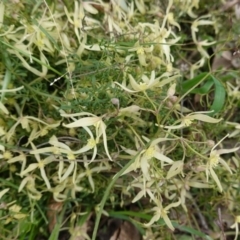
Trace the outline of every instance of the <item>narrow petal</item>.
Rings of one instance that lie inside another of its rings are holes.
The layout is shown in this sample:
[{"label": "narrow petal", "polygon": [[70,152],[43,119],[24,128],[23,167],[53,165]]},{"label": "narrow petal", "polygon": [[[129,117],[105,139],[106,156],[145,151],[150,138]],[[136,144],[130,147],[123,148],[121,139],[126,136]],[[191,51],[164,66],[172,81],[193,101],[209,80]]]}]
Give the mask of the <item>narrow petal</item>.
[{"label": "narrow petal", "polygon": [[136,202],[141,199],[144,195],[144,191],[142,190],[139,192],[138,193],[134,198],[132,201],[132,203]]},{"label": "narrow petal", "polygon": [[29,177],[25,177],[21,182],[21,183],[18,189],[18,193],[19,191],[20,193],[25,186],[29,180]]},{"label": "narrow petal", "polygon": [[[137,165],[133,163],[121,174],[124,175],[132,171],[135,171],[138,167],[135,166]],[[116,175],[113,177],[114,178]]]},{"label": "narrow petal", "polygon": [[20,173],[21,177],[27,173],[32,171],[37,168],[38,168],[38,163],[34,163],[30,164],[27,168],[28,169],[25,169],[22,173],[21,171],[21,175]]},{"label": "narrow petal", "polygon": [[173,231],[175,230],[167,214],[164,214],[162,217],[164,220],[166,224],[169,228],[170,229]]},{"label": "narrow petal", "polygon": [[94,147],[94,149],[93,153],[92,158],[89,163],[90,163],[96,158],[97,152],[97,147]]},{"label": "narrow petal", "polygon": [[183,161],[177,161],[173,163],[169,170],[167,174],[167,177],[165,178],[169,179],[178,174],[182,172],[183,168]]},{"label": "narrow petal", "polygon": [[153,83],[154,85],[154,82],[158,83],[158,80],[155,79],[155,71],[152,71],[151,74],[150,80],[148,84],[150,87]]},{"label": "narrow petal", "polygon": [[212,177],[216,183],[218,187],[220,192],[222,192],[222,190],[223,190],[220,182],[218,177],[212,168],[209,169],[209,170],[211,174]]},{"label": "narrow petal", "polygon": [[149,223],[145,224],[143,224],[147,227],[151,226],[153,223],[159,220],[161,216],[159,215],[161,214],[155,214],[152,218]]},{"label": "narrow petal", "polygon": [[121,147],[124,151],[130,155],[131,155],[135,156],[138,152],[134,150],[128,149],[122,146]]},{"label": "narrow petal", "polygon": [[71,173],[73,171],[75,164],[75,162],[73,161],[71,161],[69,166],[67,170],[64,174],[60,180],[60,182],[64,181]]},{"label": "narrow petal", "polygon": [[184,123],[179,124],[181,125],[167,126],[161,126],[164,128],[172,130],[171,129],[173,130],[176,129],[180,129],[184,127],[186,127]]},{"label": "narrow petal", "polygon": [[76,121],[69,124],[63,124],[63,126],[69,128],[82,127],[91,126],[95,124],[99,121],[101,121],[101,117],[84,117],[86,118],[82,118]]},{"label": "narrow petal", "polygon": [[[154,146],[161,142],[173,140],[174,140],[176,139],[166,138],[156,138],[158,139],[154,139],[151,143],[150,146]],[[148,142],[144,136],[142,136],[144,140],[146,140]]]},{"label": "narrow petal", "polygon": [[95,187],[94,182],[91,175],[89,175],[88,178],[88,180],[92,189],[92,193],[93,192],[95,191]]},{"label": "narrow petal", "polygon": [[73,154],[78,154],[86,152],[91,149],[93,148],[87,144],[88,145],[86,145],[80,149],[76,151],[73,151]]},{"label": "narrow petal", "polygon": [[26,161],[26,155],[22,154],[21,154],[18,156],[14,157],[7,161],[8,163],[12,163],[20,161],[22,162]]},{"label": "narrow petal", "polygon": [[232,174],[232,172],[229,166],[228,165],[223,159],[219,158],[219,162]]},{"label": "narrow petal", "polygon": [[149,174],[149,170],[150,164],[149,166],[148,159],[146,157],[142,157],[141,160],[141,164],[140,162],[142,172],[144,177],[147,181],[150,181],[151,179]]},{"label": "narrow petal", "polygon": [[158,86],[161,87],[166,86],[164,85],[168,84],[173,81],[181,75],[175,75],[173,76],[161,81],[161,83],[160,81]]},{"label": "narrow petal", "polygon": [[167,211],[172,208],[175,207],[179,206],[181,203],[181,202],[180,198],[178,202],[176,202],[172,203],[168,205],[168,206],[163,209],[166,211]]},{"label": "narrow petal", "polygon": [[1,111],[7,115],[9,114],[9,111],[8,110],[0,100],[0,110],[3,110]]},{"label": "narrow petal", "polygon": [[[62,117],[71,117],[84,116],[88,116],[97,117],[93,114],[88,112],[84,112],[69,114],[65,113],[62,109],[58,109]],[[55,108],[57,108],[56,106]]]},{"label": "narrow petal", "polygon": [[58,175],[59,181],[61,178],[61,177],[64,167],[64,163],[61,159],[59,162]]},{"label": "narrow petal", "polygon": [[7,188],[1,191],[0,192],[0,200],[2,198],[4,194],[8,192],[10,188]]},{"label": "narrow petal", "polygon": [[43,178],[45,182],[48,189],[51,189],[51,186],[49,181],[46,175],[46,173],[44,169],[45,168],[40,168],[42,178]]},{"label": "narrow petal", "polygon": [[131,90],[128,88],[117,82],[113,82],[122,88],[124,90],[130,93],[135,93],[139,91],[135,91]]},{"label": "narrow petal", "polygon": [[107,143],[107,138],[105,130],[105,125],[102,121],[103,125],[102,123],[101,126],[103,137],[105,151],[110,160],[113,161],[109,153]]},{"label": "narrow petal", "polygon": [[192,114],[190,117],[189,115],[190,119],[194,119],[206,122],[213,123],[217,123],[221,121],[222,121],[222,117],[221,119],[216,119],[211,117],[207,115],[201,114]]},{"label": "narrow petal", "polygon": [[170,164],[173,163],[173,160],[160,153],[156,151],[154,153],[154,157],[161,161],[166,162]]},{"label": "narrow petal", "polygon": [[239,150],[239,147],[235,148],[229,149],[221,149],[217,150],[217,152],[219,155],[224,154],[231,153]]},{"label": "narrow petal", "polygon": [[64,144],[66,143],[59,142],[57,138],[55,138],[57,137],[53,135],[50,139],[49,142],[50,144],[56,147],[57,147],[71,151],[71,150],[68,145]]}]

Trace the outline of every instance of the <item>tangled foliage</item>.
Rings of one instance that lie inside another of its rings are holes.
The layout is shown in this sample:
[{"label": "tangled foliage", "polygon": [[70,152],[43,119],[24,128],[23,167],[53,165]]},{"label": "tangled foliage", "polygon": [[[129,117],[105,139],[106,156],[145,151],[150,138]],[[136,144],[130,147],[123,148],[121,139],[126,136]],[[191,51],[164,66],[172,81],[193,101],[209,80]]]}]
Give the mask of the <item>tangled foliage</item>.
[{"label": "tangled foliage", "polygon": [[[146,1],[142,0],[51,1],[43,0],[30,1],[2,0],[0,4],[0,81],[1,85],[0,120],[0,185],[1,229],[2,239],[11,239],[17,236],[35,240],[41,231],[44,236],[48,232],[40,226],[48,226],[52,235],[56,234],[48,223],[60,231],[61,226],[68,230],[72,238],[90,239],[87,232],[78,228],[94,211],[97,216],[91,240],[96,238],[100,216],[120,208],[125,209],[131,203],[139,203],[138,210],[143,212],[135,223],[147,239],[170,239],[175,228],[208,239],[220,230],[215,223],[218,208],[221,204],[236,219],[231,222],[237,230],[239,207],[238,201],[239,169],[238,145],[239,135],[239,117],[235,110],[239,102],[239,73],[233,69],[229,70],[213,67],[213,58],[237,46],[236,36],[240,33],[236,15],[232,15],[232,30],[226,38],[226,29],[221,29],[225,14],[219,15],[222,3],[193,0]],[[50,219],[49,209],[52,203],[61,214],[63,226]],[[191,210],[193,218],[197,215],[200,220],[190,220]],[[207,221],[204,217],[208,210],[210,217]],[[193,228],[204,229],[205,233],[198,232]],[[181,224],[192,228],[181,229]],[[155,225],[161,226],[161,230],[156,231]],[[194,211],[191,206],[199,206]]]}]

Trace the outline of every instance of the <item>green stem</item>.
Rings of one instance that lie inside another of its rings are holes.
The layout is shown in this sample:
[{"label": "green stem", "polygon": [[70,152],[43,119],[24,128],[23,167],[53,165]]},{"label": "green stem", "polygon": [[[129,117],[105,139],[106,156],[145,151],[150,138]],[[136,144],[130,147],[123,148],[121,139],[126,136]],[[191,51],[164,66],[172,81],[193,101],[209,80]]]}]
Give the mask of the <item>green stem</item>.
[{"label": "green stem", "polygon": [[[100,220],[103,210],[105,204],[109,195],[111,189],[114,185],[117,180],[125,171],[135,160],[139,155],[141,152],[140,150],[137,155],[130,160],[113,178],[109,185],[108,186],[100,203],[100,208],[98,212],[97,212],[95,224],[93,233],[92,238],[92,240],[95,240],[96,238],[97,233]],[[146,146],[146,148],[149,147],[149,146],[152,141],[150,141]]]},{"label": "green stem", "polygon": [[51,98],[57,100],[61,99],[57,97],[52,95],[48,94],[38,91],[35,89],[29,86],[29,84],[26,84],[24,81],[20,80],[21,84],[25,86],[23,87],[25,87],[31,91],[35,93],[44,97]]},{"label": "green stem", "polygon": [[184,140],[184,144],[186,144],[189,149],[197,155],[204,159],[208,160],[208,158],[204,156],[195,150],[185,141]]}]

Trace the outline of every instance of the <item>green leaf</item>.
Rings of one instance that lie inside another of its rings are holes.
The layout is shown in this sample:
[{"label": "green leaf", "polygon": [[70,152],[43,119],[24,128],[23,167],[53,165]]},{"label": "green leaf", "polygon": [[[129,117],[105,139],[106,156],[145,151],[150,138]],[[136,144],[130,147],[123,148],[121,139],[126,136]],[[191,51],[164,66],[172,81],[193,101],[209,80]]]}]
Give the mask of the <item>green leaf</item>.
[{"label": "green leaf", "polygon": [[[109,215],[113,217],[124,219],[128,220],[128,217],[132,217],[141,218],[147,221],[149,221],[152,217],[151,215],[140,212],[124,211],[120,211],[118,212],[109,212]],[[172,223],[174,227],[184,232],[189,233],[195,236],[201,237],[202,239],[211,240],[212,240],[212,238],[204,233],[190,227],[181,225],[174,221]],[[161,219],[156,222],[161,226],[166,225],[163,219]]]},{"label": "green leaf", "polygon": [[[192,79],[185,81],[178,87],[181,93],[184,94],[188,92],[189,93],[198,93],[198,90],[197,92],[196,87],[204,81],[207,80],[209,81],[209,79],[211,80],[209,73],[202,73]],[[204,90],[200,90],[200,92]],[[200,89],[203,88],[202,86]],[[206,88],[205,86],[204,89]]]},{"label": "green leaf", "polygon": [[[212,105],[211,105],[209,110],[213,112],[208,114],[210,116],[214,115],[220,112],[223,108],[225,102],[226,96],[226,92],[224,87],[222,83],[212,75],[208,73],[202,73],[192,79],[186,81],[182,83],[179,87],[179,91],[183,94],[193,93],[196,94],[208,94],[213,87],[214,89],[214,99]],[[196,87],[199,85],[205,81],[204,85],[198,88]]]},{"label": "green leaf", "polygon": [[59,233],[61,228],[61,224],[60,223],[56,223],[54,228],[52,232],[51,233],[50,238],[49,236],[49,240],[58,240]]},{"label": "green leaf", "polygon": [[226,91],[222,83],[217,79],[213,76],[211,76],[214,83],[215,89],[214,96],[214,100],[212,106],[211,105],[210,110],[213,110],[213,113],[209,113],[208,115],[213,115],[220,112],[222,109],[224,105],[226,96]]}]

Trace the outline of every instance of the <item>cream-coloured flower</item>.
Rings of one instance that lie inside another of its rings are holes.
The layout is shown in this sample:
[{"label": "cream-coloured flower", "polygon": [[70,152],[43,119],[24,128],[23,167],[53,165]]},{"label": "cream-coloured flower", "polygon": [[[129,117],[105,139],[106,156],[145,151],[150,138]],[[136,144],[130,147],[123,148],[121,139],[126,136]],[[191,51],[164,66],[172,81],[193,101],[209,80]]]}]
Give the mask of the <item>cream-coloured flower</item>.
[{"label": "cream-coloured flower", "polygon": [[[58,173],[59,181],[61,182],[65,180],[74,170],[77,166],[75,159],[74,153],[72,151],[69,146],[64,143],[58,141],[58,139],[54,135],[50,138],[49,143],[53,146],[44,148],[36,149],[29,152],[32,154],[42,154],[49,153],[53,155],[54,157],[59,158],[59,168]],[[69,165],[66,169],[64,163],[62,160],[62,154],[66,155],[67,159],[68,159],[70,164]]]},{"label": "cream-coloured flower", "polygon": [[211,123],[217,123],[221,121],[223,119],[216,119],[204,114],[205,113],[209,113],[209,111],[207,112],[197,112],[191,113],[185,116],[181,119],[176,121],[176,123],[180,122],[180,125],[166,126],[161,125],[161,127],[168,129],[180,129],[185,127],[189,127],[195,119],[196,120]]},{"label": "cream-coloured flower", "polygon": [[167,206],[164,208],[159,200],[156,200],[156,202],[157,206],[152,208],[152,211],[154,211],[154,215],[148,224],[143,224],[148,227],[152,225],[153,223],[157,221],[162,217],[168,227],[173,231],[174,231],[174,228],[168,216],[168,213],[171,208],[179,206],[181,203],[180,199],[178,202],[172,203]]},{"label": "cream-coloured flower", "polygon": [[38,200],[40,199],[42,195],[41,192],[36,189],[36,187],[35,180],[37,176],[31,173],[31,175],[29,174],[28,173],[24,179],[23,177],[23,181],[22,179],[20,186],[19,184],[18,192],[20,192],[22,191],[24,187],[26,187],[28,196],[31,198],[29,199]]},{"label": "cream-coloured flower", "polygon": [[[36,123],[42,124],[50,128],[56,126],[57,126],[61,123],[59,122],[58,122],[54,124],[49,124],[45,122],[38,118],[30,116],[20,116],[20,117],[16,119],[13,117],[12,117],[16,122],[10,129],[7,133],[6,136],[6,140],[9,141],[11,139],[15,132],[18,125],[21,124],[22,129],[26,129],[26,131],[30,132],[31,130],[30,124],[31,125],[35,127],[37,126],[33,124]],[[32,135],[31,136],[32,138]]]},{"label": "cream-coloured flower", "polygon": [[[148,181],[152,180],[151,179],[149,171],[150,167],[150,166],[149,162],[154,158],[158,159],[159,161],[171,164],[173,163],[173,160],[164,155],[158,145],[158,143],[163,142],[168,140],[170,139],[164,138],[157,138],[151,142],[148,148],[141,151],[137,158],[136,158],[134,163],[129,166],[130,167],[126,169],[123,174],[129,173],[129,172],[137,170],[139,168],[141,168],[143,175],[144,179]],[[138,151],[133,150],[122,147],[123,150],[127,153],[131,155],[136,156],[138,153]],[[145,141],[149,142],[150,140],[145,137],[143,137]]]},{"label": "cream-coloured flower", "polygon": [[95,186],[94,181],[92,175],[93,177],[94,173],[98,173],[102,171],[109,171],[111,167],[109,166],[111,165],[101,166],[102,165],[91,168],[89,168],[89,163],[85,155],[84,161],[85,159],[84,166],[85,168],[83,172],[77,175],[77,176],[76,180],[83,179],[81,178],[87,177],[93,193],[95,190]]},{"label": "cream-coloured flower", "polygon": [[[5,106],[2,102],[4,98],[4,94],[10,92],[15,92],[20,90],[24,88],[23,86],[19,87],[20,88],[11,89],[3,89],[5,88],[7,87],[8,83],[8,78],[6,83],[4,80],[3,87],[2,91],[1,89],[0,91],[1,95],[0,106],[0,111],[1,111],[5,114],[9,114],[9,112]],[[0,4],[1,6],[1,2]]]},{"label": "cream-coloured flower", "polygon": [[22,164],[21,169],[20,173],[21,172],[25,169],[27,161],[26,155],[24,153],[20,153],[20,155],[10,158],[7,162],[10,164],[12,163],[19,162]]},{"label": "cream-coloured flower", "polygon": [[[78,39],[79,43],[81,43],[81,34],[85,35],[83,30],[87,30],[95,28],[100,26],[100,25],[99,21],[96,20],[87,16],[86,17],[85,11],[92,13],[90,14],[94,14],[98,13],[97,9],[87,2],[81,1],[82,2],[76,1],[74,1],[74,12],[73,14],[69,12],[67,8],[64,5],[64,9],[69,22],[74,26],[74,31]],[[86,22],[86,26],[85,27],[84,22]]]},{"label": "cream-coloured flower", "polygon": [[199,69],[203,66],[205,62],[205,58],[203,56],[200,60],[191,65],[190,70],[190,78],[194,78],[194,76],[195,70],[198,70]]},{"label": "cream-coloured flower", "polygon": [[[93,114],[86,112],[79,113],[73,114],[67,114],[63,112],[62,111],[61,116],[66,117],[70,117],[75,121],[69,124],[63,124],[64,127],[71,128],[82,127],[92,136],[89,129],[88,128],[89,126],[93,126],[95,127],[96,135],[96,140],[92,137],[90,139],[87,145],[84,150],[94,148],[94,152],[93,157],[91,161],[95,158],[96,153],[96,149],[95,147],[97,143],[98,143],[101,136],[103,137],[104,148],[109,159],[112,160],[112,159],[109,153],[107,143],[106,126],[102,119],[103,119],[103,117],[99,117]],[[79,119],[73,118],[77,116],[92,116],[90,117],[84,117]],[[75,152],[75,154],[83,152],[83,150],[79,150]]]},{"label": "cream-coloured flower", "polygon": [[146,197],[146,193],[150,198],[150,199],[154,201],[155,198],[154,197],[152,186],[155,182],[155,180],[151,180],[146,183],[144,182],[144,178],[141,177],[140,180],[138,177],[138,182],[131,184],[131,186],[129,187],[137,188],[141,189],[138,193],[134,198],[132,201],[132,203],[139,201],[142,197]]},{"label": "cream-coloured flower", "polygon": [[[141,79],[142,81],[139,83],[135,80],[131,74],[129,74],[129,77],[131,88],[129,88],[117,82],[113,82],[116,84],[126,91],[130,93],[143,92],[150,89],[153,90],[154,90],[159,87],[162,87],[171,82],[178,77],[177,75],[173,76],[171,76],[171,78],[169,73],[165,73],[161,75],[162,76],[156,78],[155,75],[155,71],[152,71],[151,74],[150,78],[145,75],[143,75]],[[164,80],[160,80],[163,78],[165,78]]]},{"label": "cream-coloured flower", "polygon": [[[18,206],[20,205],[15,204],[13,205],[10,207],[9,206],[9,211],[10,217],[11,217],[18,220],[21,219],[22,219],[28,216],[27,214],[24,214],[20,212],[20,211],[22,207]],[[6,220],[5,224],[6,224],[9,222]]]},{"label": "cream-coloured flower", "polygon": [[154,49],[153,45],[149,46],[151,47],[147,47],[140,45],[140,44],[138,40],[134,45],[134,47],[129,49],[128,51],[130,52],[134,52],[134,50],[137,54],[139,61],[140,65],[145,66],[149,65],[146,62],[147,58],[147,54],[151,53]]},{"label": "cream-coloured flower", "polygon": [[216,42],[217,41],[208,42],[208,40],[203,40],[205,41],[199,41],[196,43],[197,49],[202,56],[206,58],[210,58],[209,54],[207,52],[203,47],[204,46],[210,46],[215,44]]},{"label": "cream-coloured flower", "polygon": [[236,80],[236,83],[234,85],[230,82],[225,83],[227,84],[228,91],[226,92],[228,92],[228,96],[229,96],[235,99],[239,100],[240,98],[240,90],[239,92],[240,85],[240,81],[238,80]]},{"label": "cream-coloured flower", "polygon": [[[33,153],[38,163],[34,163],[30,164],[27,168],[20,173],[21,178],[22,177],[28,173],[33,171],[38,168],[39,168],[41,175],[48,189],[52,188],[51,187],[49,180],[47,176],[44,168],[45,166],[46,165],[54,161],[54,155],[51,155],[47,157],[43,160],[41,160],[40,155],[37,153]],[[36,148],[34,144],[32,142],[31,144],[33,151],[37,149]]]},{"label": "cream-coloured flower", "polygon": [[[187,212],[188,212],[187,204],[186,203],[186,199],[192,199],[190,188],[213,188],[213,185],[211,185],[208,183],[203,182],[198,176],[196,176],[192,178],[191,175],[191,174],[188,175],[180,179],[175,177],[176,178],[172,178],[171,181],[172,185],[168,185],[165,191],[165,197],[170,200],[172,199],[172,196],[175,197],[176,196],[176,192],[177,190],[180,194],[180,196],[181,204],[186,213]],[[169,193],[173,192],[173,195],[169,197]],[[174,166],[175,162],[174,163],[172,166]],[[181,166],[180,169],[182,168]]]},{"label": "cream-coloured flower", "polygon": [[229,136],[229,134],[228,134],[223,138],[215,145],[213,147],[210,152],[210,153],[207,164],[206,165],[206,172],[207,182],[209,178],[209,175],[211,175],[213,179],[216,183],[218,187],[220,192],[222,192],[222,186],[219,179],[214,170],[218,165],[220,162],[223,166],[223,167],[231,173],[233,173],[232,172],[230,168],[226,162],[220,157],[220,155],[234,152],[238,150],[239,148],[240,147],[228,149],[220,149],[216,150],[216,148],[223,140]]},{"label": "cream-coloured flower", "polygon": [[210,20],[206,20],[203,18],[208,18],[211,16],[209,15],[204,15],[206,16],[202,16],[197,19],[193,21],[191,28],[192,37],[194,42],[197,43],[198,43],[196,35],[196,32],[200,31],[199,30],[199,28],[197,27],[204,25],[214,25],[214,22]]}]

